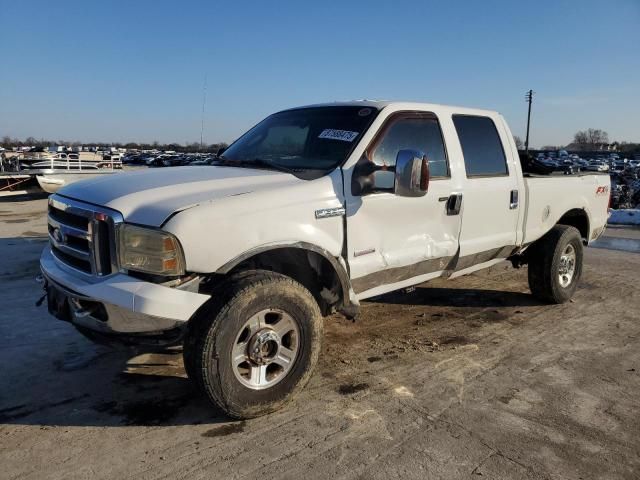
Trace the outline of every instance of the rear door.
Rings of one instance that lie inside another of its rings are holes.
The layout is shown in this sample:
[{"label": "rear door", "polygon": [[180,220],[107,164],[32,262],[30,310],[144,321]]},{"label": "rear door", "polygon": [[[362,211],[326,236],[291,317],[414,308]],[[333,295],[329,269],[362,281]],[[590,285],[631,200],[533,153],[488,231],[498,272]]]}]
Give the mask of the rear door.
[{"label": "rear door", "polygon": [[501,124],[489,116],[477,115],[462,115],[454,114],[452,118],[459,140],[463,156],[466,177],[464,188],[459,258],[456,267],[457,272],[498,259],[507,257],[514,249],[517,242],[517,231],[519,208],[518,172],[514,165],[509,165],[507,159],[511,158],[508,140]]},{"label": "rear door", "polygon": [[430,166],[431,178],[427,195],[420,197],[400,197],[393,193],[394,177],[391,171],[377,172],[376,185],[389,188],[390,192],[378,192],[360,196],[353,194],[349,175],[345,175],[345,191],[347,202],[347,254],[354,291],[361,299],[407,286],[441,275],[454,259],[458,248],[458,235],[460,227],[460,214],[447,215],[447,202],[453,190],[450,168],[439,120],[435,114],[427,112],[403,112],[392,113],[385,121],[364,152],[366,159],[378,165],[393,166],[399,151],[403,149],[417,150],[426,154]]}]

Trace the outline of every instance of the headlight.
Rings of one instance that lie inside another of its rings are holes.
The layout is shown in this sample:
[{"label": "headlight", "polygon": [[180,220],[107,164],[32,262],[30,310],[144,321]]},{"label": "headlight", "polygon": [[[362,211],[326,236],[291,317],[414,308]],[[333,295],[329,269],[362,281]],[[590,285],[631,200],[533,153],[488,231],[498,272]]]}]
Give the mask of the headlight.
[{"label": "headlight", "polygon": [[174,276],[185,274],[185,263],[180,245],[176,237],[169,233],[163,231],[122,224],[118,232],[119,242],[118,254],[120,268],[161,275]]}]

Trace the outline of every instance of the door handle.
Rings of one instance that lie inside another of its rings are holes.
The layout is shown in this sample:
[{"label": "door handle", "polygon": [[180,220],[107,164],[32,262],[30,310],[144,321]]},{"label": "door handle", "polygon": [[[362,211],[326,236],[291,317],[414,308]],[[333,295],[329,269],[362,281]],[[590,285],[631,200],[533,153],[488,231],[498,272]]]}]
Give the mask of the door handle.
[{"label": "door handle", "polygon": [[460,193],[454,193],[449,196],[446,205],[446,211],[448,216],[458,215],[460,213],[462,202],[463,195]]},{"label": "door handle", "polygon": [[510,191],[510,204],[509,208],[513,210],[517,208],[518,206],[519,200],[519,196],[518,191],[519,190],[515,189]]}]

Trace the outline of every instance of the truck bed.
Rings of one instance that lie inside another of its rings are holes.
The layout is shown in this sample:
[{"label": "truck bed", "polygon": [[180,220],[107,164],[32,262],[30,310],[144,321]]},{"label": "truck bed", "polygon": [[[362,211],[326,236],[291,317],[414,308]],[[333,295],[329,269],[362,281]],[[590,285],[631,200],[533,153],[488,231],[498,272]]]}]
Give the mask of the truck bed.
[{"label": "truck bed", "polygon": [[553,175],[524,174],[524,179],[526,195],[523,243],[527,244],[538,239],[553,227],[566,212],[585,210],[590,220],[587,238],[589,242],[595,239],[603,231],[606,224],[610,190],[610,180],[608,174],[597,172],[584,172],[570,175],[561,174]]}]

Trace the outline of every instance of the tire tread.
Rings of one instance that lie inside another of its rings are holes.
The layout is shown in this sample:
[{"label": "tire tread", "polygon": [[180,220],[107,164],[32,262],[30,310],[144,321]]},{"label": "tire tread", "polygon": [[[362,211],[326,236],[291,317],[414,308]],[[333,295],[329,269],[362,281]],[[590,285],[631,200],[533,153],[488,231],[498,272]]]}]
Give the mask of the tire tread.
[{"label": "tire tread", "polygon": [[[582,270],[582,240],[579,232],[575,227],[564,225],[556,225],[549,232],[530,247],[528,267],[528,281],[531,292],[537,298],[548,303],[563,303],[569,300],[574,292]],[[558,260],[562,250],[567,244],[577,239],[576,264],[575,276],[571,286],[567,289],[561,287],[558,281],[555,272],[557,268],[555,264]]]},{"label": "tire tread", "polygon": [[[193,325],[185,342],[185,368],[190,370],[197,385],[210,399],[233,418],[252,418],[276,410],[291,399],[297,391],[305,385],[312,372],[313,366],[317,363],[319,348],[312,349],[311,367],[300,380],[294,390],[285,400],[270,406],[264,406],[253,412],[228,402],[224,394],[225,387],[222,383],[215,345],[216,337],[224,319],[236,301],[253,291],[278,283],[286,290],[293,290],[307,298],[309,304],[315,311],[315,317],[318,321],[320,330],[322,325],[320,309],[312,294],[302,285],[290,277],[274,272],[262,270],[249,270],[231,277],[216,288],[212,298],[201,313],[193,321]],[[213,354],[210,362],[206,362],[206,352],[212,350]]]}]

